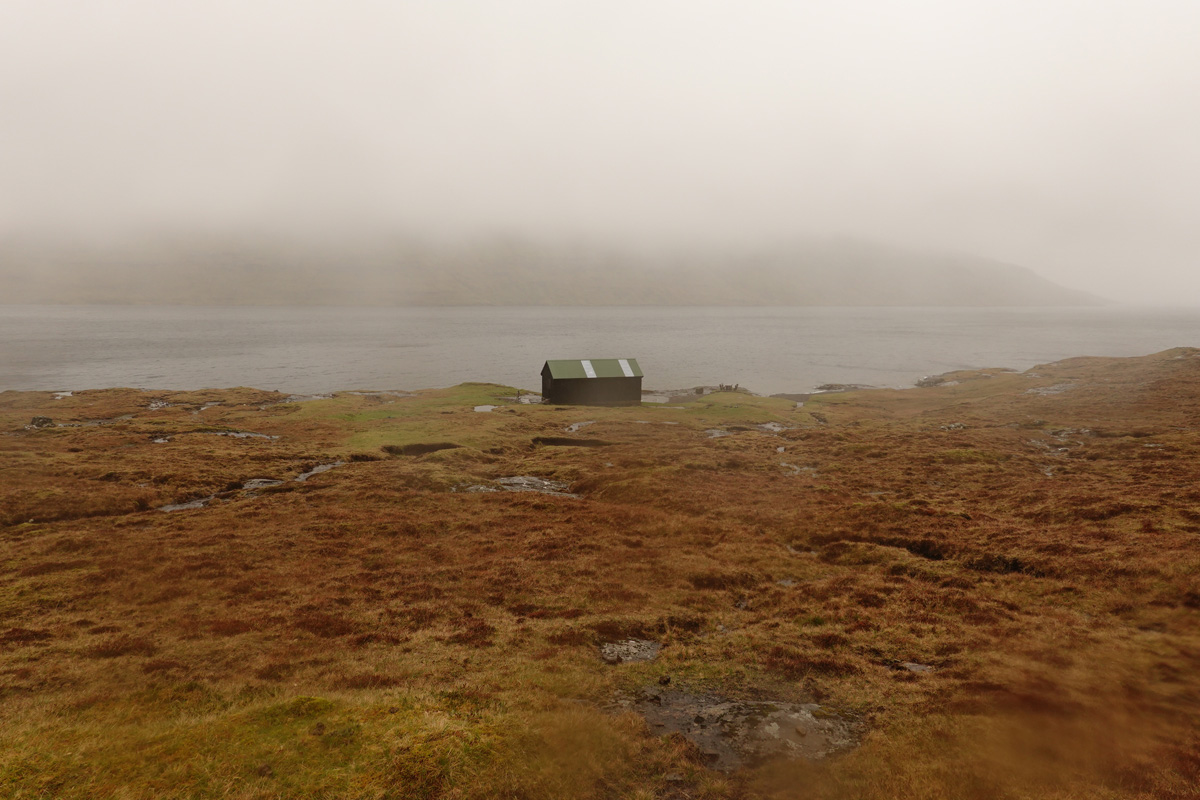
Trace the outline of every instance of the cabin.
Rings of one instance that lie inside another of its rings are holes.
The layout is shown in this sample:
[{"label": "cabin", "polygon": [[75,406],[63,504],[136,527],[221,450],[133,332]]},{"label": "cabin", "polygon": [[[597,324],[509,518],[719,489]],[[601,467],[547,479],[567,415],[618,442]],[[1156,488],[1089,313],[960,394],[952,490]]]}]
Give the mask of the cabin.
[{"label": "cabin", "polygon": [[544,402],[563,405],[591,405],[606,406],[639,405],[641,400],[643,374],[635,359],[572,359],[546,361],[542,370],[542,394]]}]

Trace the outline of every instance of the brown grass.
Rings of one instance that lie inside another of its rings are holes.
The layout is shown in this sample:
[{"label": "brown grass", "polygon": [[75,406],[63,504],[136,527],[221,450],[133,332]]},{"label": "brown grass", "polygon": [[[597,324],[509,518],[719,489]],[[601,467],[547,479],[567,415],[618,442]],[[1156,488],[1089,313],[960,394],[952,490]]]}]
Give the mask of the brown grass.
[{"label": "brown grass", "polygon": [[[199,393],[95,391],[56,401],[47,393],[0,393],[0,636],[0,794],[16,797],[522,797],[1191,798],[1200,779],[1200,356],[1182,349],[1135,360],[1071,360],[1023,374],[965,375],[958,386],[824,395],[796,411],[790,402],[728,394],[699,399],[685,407],[567,410],[502,404],[508,388],[474,384],[394,400],[352,396],[295,405],[254,389]],[[769,763],[731,777],[709,773],[685,740],[657,737],[635,716],[607,711],[614,694],[670,677],[671,685],[739,697],[818,700],[863,723],[862,747],[822,764]],[[517,474],[567,481],[579,498],[450,490]],[[606,666],[596,645],[634,636],[664,643],[656,662]],[[533,446],[585,418],[606,447]],[[379,450],[454,440],[460,447],[379,459]],[[210,507],[163,514],[155,506],[217,493]],[[347,462],[300,484],[289,480],[315,463]],[[253,494],[239,487],[255,476],[290,481]],[[280,436],[272,440],[211,435],[237,429]],[[36,415],[79,427],[23,428]],[[1028,388],[1073,383],[1063,394],[1027,394]],[[753,427],[771,420],[791,428],[774,436]],[[736,433],[711,440],[702,432],[716,426]]]}]

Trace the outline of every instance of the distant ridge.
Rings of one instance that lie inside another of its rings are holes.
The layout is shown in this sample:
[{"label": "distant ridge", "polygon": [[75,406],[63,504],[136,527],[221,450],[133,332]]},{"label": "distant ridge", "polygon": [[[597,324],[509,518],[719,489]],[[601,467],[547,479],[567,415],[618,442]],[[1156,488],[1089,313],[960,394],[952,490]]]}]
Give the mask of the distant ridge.
[{"label": "distant ridge", "polygon": [[38,242],[0,242],[0,294],[7,303],[68,303],[216,305],[527,306],[552,305],[757,306],[1072,306],[1104,304],[1101,298],[1052,283],[1027,269],[976,256],[918,252],[854,239],[804,241],[769,249],[637,252],[605,246],[546,244],[508,237],[442,246],[405,240],[346,246],[308,246],[263,238],[160,237],[118,245],[67,245]]}]

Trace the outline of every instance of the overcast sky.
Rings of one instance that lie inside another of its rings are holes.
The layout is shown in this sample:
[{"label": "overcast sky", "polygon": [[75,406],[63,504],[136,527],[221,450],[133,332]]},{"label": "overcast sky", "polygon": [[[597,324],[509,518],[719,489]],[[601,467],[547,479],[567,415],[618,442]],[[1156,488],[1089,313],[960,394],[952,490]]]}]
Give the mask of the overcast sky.
[{"label": "overcast sky", "polygon": [[0,0],[0,235],[32,232],[113,237],[163,228],[214,231],[267,228],[293,236],[356,236],[391,230],[452,235],[497,231],[669,244],[757,243],[834,234],[974,253],[1025,265],[1052,279],[1126,300],[1200,305],[1200,2],[1086,0],[765,2],[517,0],[399,2]]}]

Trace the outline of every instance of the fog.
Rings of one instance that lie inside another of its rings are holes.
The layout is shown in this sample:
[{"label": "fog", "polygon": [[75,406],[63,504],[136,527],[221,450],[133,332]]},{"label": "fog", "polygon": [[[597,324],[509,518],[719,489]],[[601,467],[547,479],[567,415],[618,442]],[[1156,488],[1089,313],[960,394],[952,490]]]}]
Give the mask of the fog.
[{"label": "fog", "polygon": [[0,7],[0,237],[114,242],[162,231],[219,235],[258,232],[325,244],[410,235],[454,240],[497,233],[643,247],[734,247],[833,235],[973,254],[1024,266],[1067,286],[1130,302],[1200,305],[1200,47],[1200,4],[1193,2],[842,2],[402,2],[5,2]]}]

